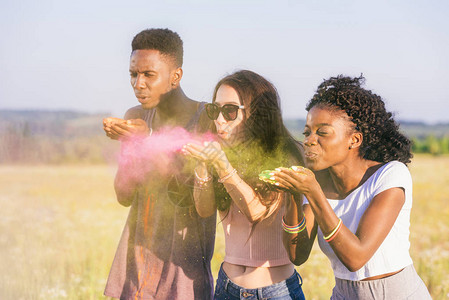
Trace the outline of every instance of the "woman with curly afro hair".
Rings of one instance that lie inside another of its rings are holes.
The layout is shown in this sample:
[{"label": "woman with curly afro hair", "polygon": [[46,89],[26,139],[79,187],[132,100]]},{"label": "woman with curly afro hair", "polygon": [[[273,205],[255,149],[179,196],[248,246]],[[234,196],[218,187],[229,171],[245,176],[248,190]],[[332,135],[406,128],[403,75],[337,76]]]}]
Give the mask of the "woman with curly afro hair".
[{"label": "woman with curly afro hair", "polygon": [[339,75],[324,81],[306,107],[308,113],[304,133],[304,148],[307,167],[279,168],[272,173],[272,183],[294,195],[295,201],[291,201],[283,220],[285,246],[292,262],[297,265],[306,262],[316,236],[321,249],[331,261],[336,283],[330,299],[431,299],[426,287],[416,272],[409,251],[410,244],[409,237],[410,215],[412,204],[412,180],[407,165],[411,160],[410,140],[401,133],[390,112],[386,111],[384,102],[381,97],[363,88],[364,77],[352,78]]}]

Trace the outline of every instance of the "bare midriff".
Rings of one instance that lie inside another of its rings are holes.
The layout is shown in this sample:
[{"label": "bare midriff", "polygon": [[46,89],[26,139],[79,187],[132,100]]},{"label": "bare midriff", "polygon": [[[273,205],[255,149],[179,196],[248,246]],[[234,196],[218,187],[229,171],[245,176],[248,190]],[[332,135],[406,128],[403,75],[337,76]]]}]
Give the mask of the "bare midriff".
[{"label": "bare midriff", "polygon": [[226,274],[231,281],[236,284],[242,287],[250,289],[263,287],[271,285],[282,281],[287,279],[293,274],[294,270],[294,264],[289,264],[280,266],[272,267],[252,267],[232,264],[224,261],[223,265],[223,269]]},{"label": "bare midriff", "polygon": [[379,279],[385,278],[396,274],[402,271],[404,269],[399,270],[394,272],[393,272],[379,275],[363,279],[362,281],[374,280]]}]

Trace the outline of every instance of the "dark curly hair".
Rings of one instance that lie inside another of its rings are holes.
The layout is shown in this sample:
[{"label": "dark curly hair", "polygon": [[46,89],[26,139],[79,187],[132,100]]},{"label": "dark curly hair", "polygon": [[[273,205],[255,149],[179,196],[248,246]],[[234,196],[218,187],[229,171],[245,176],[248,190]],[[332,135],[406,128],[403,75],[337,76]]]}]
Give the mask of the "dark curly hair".
[{"label": "dark curly hair", "polygon": [[132,41],[132,51],[139,50],[144,50],[151,49],[160,51],[161,54],[168,56],[173,59],[177,67],[182,67],[183,61],[183,42],[178,34],[168,29],[163,29],[156,28],[152,29],[147,29],[142,31],[135,36]]},{"label": "dark curly hair", "polygon": [[406,164],[410,162],[412,157],[411,150],[411,141],[399,131],[399,126],[395,121],[391,112],[386,111],[385,104],[381,97],[368,90],[361,87],[365,82],[365,78],[362,76],[353,78],[340,75],[323,81],[319,86],[316,93],[306,106],[307,111],[317,106],[345,112],[354,125],[353,130],[359,131],[363,136],[363,140],[359,152],[360,156],[366,159],[385,163],[393,160],[397,160]]}]

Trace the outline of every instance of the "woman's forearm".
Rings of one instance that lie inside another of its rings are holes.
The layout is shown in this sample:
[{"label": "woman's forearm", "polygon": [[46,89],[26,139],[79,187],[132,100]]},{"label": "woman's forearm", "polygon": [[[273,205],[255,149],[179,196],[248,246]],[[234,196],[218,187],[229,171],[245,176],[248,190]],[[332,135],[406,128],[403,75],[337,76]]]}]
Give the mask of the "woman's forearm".
[{"label": "woman's forearm", "polygon": [[206,186],[204,185],[200,185],[196,182],[194,186],[194,190],[193,195],[194,197],[195,207],[199,215],[204,218],[210,216],[215,213],[217,208],[215,202],[215,195],[212,183]]},{"label": "woman's forearm", "polygon": [[[323,209],[320,216],[316,215],[319,223],[324,236],[341,262],[351,271],[357,271],[367,263],[378,249],[391,230],[402,208],[405,201],[405,194],[402,188],[392,188],[375,195],[360,219],[355,233],[348,229],[343,222],[339,225],[340,219],[333,213],[327,213],[327,209]],[[315,205],[315,209],[320,208],[321,201],[312,197],[308,200],[311,204]],[[326,218],[332,221],[326,222]],[[379,216],[383,217],[379,221]]]},{"label": "woman's forearm", "polygon": [[212,178],[207,169],[207,165],[201,161],[195,169],[195,175],[193,196],[194,196],[195,207],[199,215],[204,218],[210,216],[215,213],[216,209],[217,209],[215,201],[215,194],[212,182]]},{"label": "woman's forearm", "polygon": [[[223,184],[235,204],[246,217],[252,223],[258,220],[262,217],[266,215],[270,215],[277,207],[277,205],[272,205],[267,212],[267,206],[262,204],[258,196],[251,186],[246,183],[238,174],[236,171],[233,175],[228,178],[222,176],[221,178],[227,178],[223,182]],[[232,172],[233,168],[228,172]]]},{"label": "woman's forearm", "polygon": [[283,220],[286,225],[293,226],[301,223],[301,222],[305,217],[306,226],[300,233],[292,233],[283,231],[283,242],[291,261],[296,265],[301,265],[307,260],[310,254],[316,234],[317,227],[314,220],[313,214],[309,208],[303,209],[301,204],[294,201],[291,196],[287,198],[286,204],[286,208]]},{"label": "woman's forearm", "polygon": [[[359,269],[367,262],[374,252],[370,251],[369,247],[365,247],[358,237],[353,233],[342,223],[340,228],[330,245],[341,262],[351,271],[355,271]],[[311,209],[319,226],[325,237],[330,235],[336,230],[340,220],[334,212],[328,202],[323,192],[320,190],[321,193],[312,193],[307,195]]]},{"label": "woman's forearm", "polygon": [[332,208],[328,202],[326,197],[320,186],[316,187],[318,188],[312,190],[304,195],[308,200],[310,207],[313,212],[316,221],[320,227],[323,233],[331,232],[335,227],[339,220],[339,219],[334,212]]}]

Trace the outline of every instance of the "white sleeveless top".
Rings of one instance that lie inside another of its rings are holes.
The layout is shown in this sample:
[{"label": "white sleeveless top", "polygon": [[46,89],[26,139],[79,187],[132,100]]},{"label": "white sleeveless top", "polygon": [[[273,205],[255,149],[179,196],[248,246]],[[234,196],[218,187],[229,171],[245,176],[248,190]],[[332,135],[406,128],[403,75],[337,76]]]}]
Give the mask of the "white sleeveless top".
[{"label": "white sleeveless top", "polygon": [[[410,173],[408,169],[403,163],[396,161],[392,161],[379,168],[372,176],[343,200],[336,200],[328,199],[329,203],[338,217],[342,219],[343,223],[351,232],[355,233],[361,218],[374,196],[386,190],[397,187],[405,189],[405,202],[391,230],[383,242],[368,262],[362,268],[355,272],[350,272],[339,260],[328,243],[324,241],[320,227],[318,230],[318,239],[319,245],[324,254],[329,258],[336,278],[357,281],[370,277],[392,272],[397,271],[413,263],[409,253],[410,244],[409,239],[410,214],[412,206],[412,181]],[[378,222],[382,222],[382,216],[379,216]],[[304,204],[308,203],[306,198]]]}]

